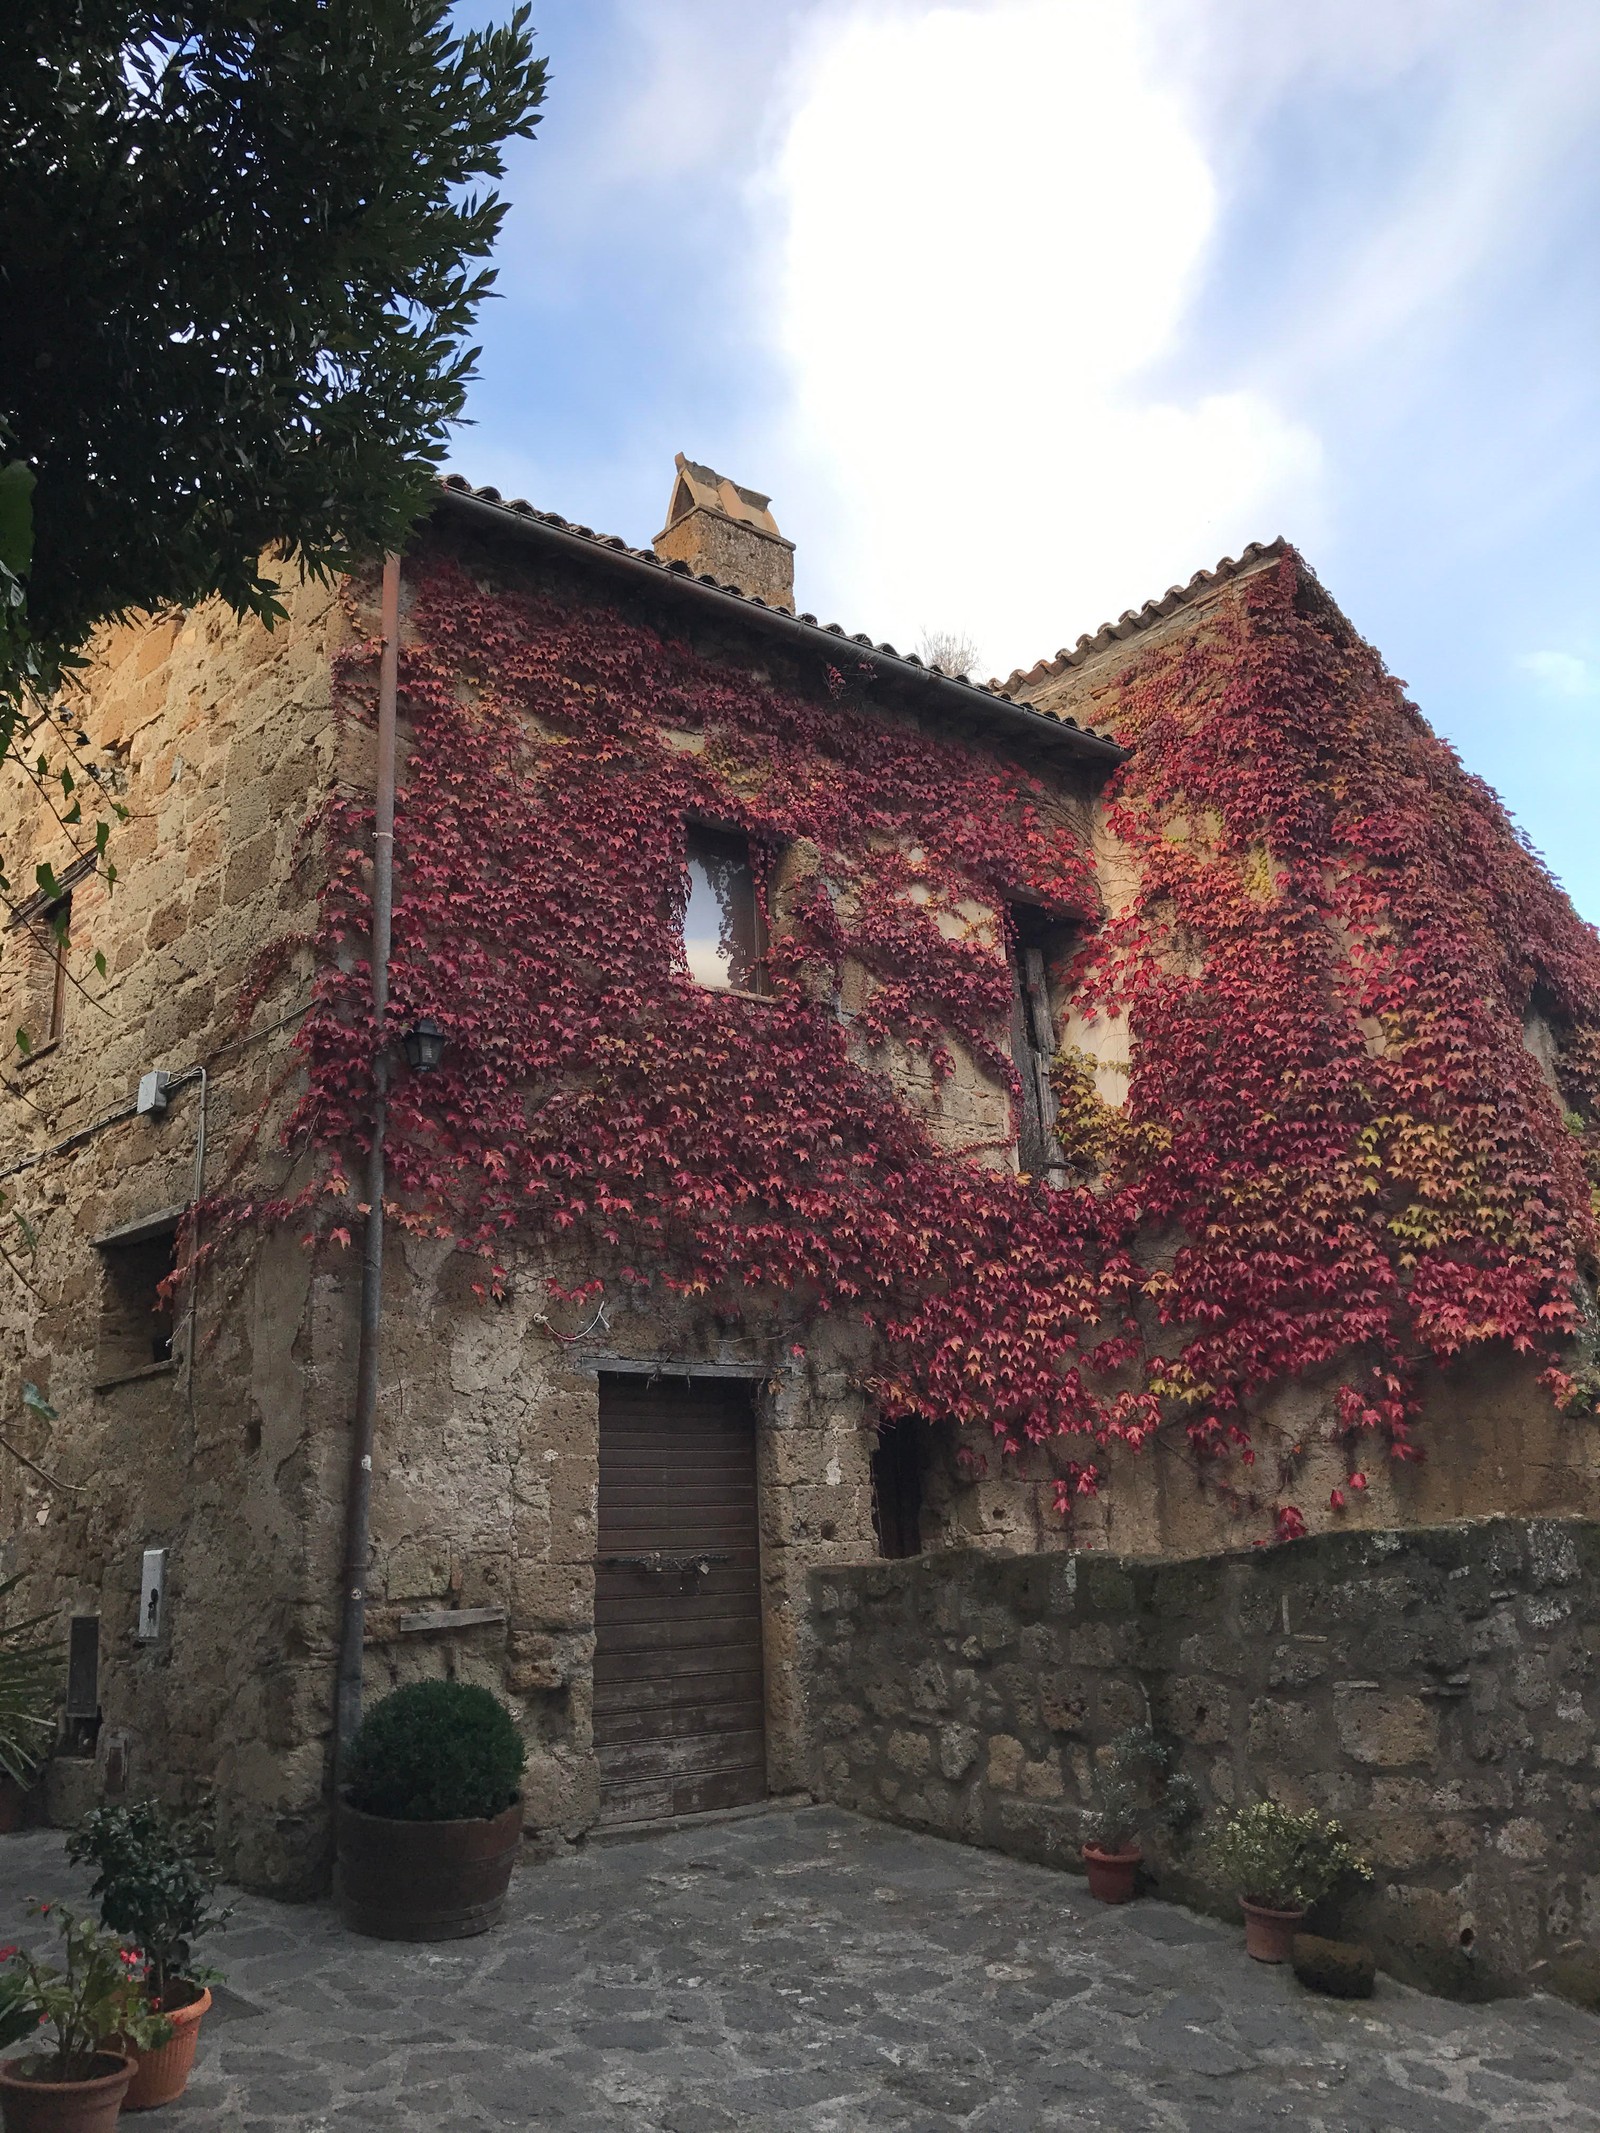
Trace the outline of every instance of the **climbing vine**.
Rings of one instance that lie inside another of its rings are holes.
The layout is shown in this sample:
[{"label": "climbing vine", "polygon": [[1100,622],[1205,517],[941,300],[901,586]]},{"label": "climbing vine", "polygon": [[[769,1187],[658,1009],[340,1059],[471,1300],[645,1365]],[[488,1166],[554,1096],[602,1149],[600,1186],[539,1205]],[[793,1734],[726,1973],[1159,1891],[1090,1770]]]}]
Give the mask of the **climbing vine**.
[{"label": "climbing vine", "polygon": [[[1135,865],[1131,900],[1105,916],[1080,830],[1044,785],[998,756],[927,735],[876,703],[869,671],[825,668],[808,690],[722,663],[609,605],[481,586],[440,559],[412,572],[401,702],[410,737],[400,799],[389,1041],[424,1012],[450,1037],[442,1070],[395,1081],[387,1140],[394,1219],[478,1254],[485,1291],[503,1289],[514,1239],[543,1238],[585,1291],[655,1287],[745,1315],[851,1313],[871,1329],[870,1385],[881,1409],[991,1427],[1007,1448],[1067,1438],[1060,1498],[1096,1488],[1106,1446],[1138,1447],[1176,1415],[1197,1455],[1252,1460],[1251,1400],[1284,1379],[1324,1371],[1359,1490],[1365,1440],[1410,1458],[1421,1365],[1491,1341],[1542,1357],[1557,1397],[1580,1264],[1595,1245],[1590,1189],[1600,1077],[1600,951],[1481,784],[1465,775],[1291,557],[1231,589],[1198,630],[1131,663],[1116,689],[1114,724],[1133,752],[1110,788],[1108,824]],[[1066,1050],[1055,1074],[1068,1183],[1018,1178],[992,1149],[944,1148],[901,1090],[908,1060],[946,1087],[963,1061],[1013,1095],[1006,944],[981,913],[1024,895],[1076,928],[1084,944],[1068,977],[1086,1012],[1125,1017],[1133,1052],[1125,1105],[1102,1104],[1086,1061]],[[313,1234],[350,1236],[376,1049],[365,965],[370,814],[345,797],[329,806],[316,1009],[299,1037],[308,1078],[289,1139],[322,1155],[315,1184],[266,1213],[315,1211]],[[689,981],[679,940],[686,823],[698,818],[748,835],[772,929],[770,999],[729,996]],[[1564,1041],[1565,1119],[1521,1033],[1531,1003]],[[341,676],[350,715],[371,718],[376,659],[359,645]],[[1304,1530],[1299,1508],[1282,1503],[1279,1532]]]},{"label": "climbing vine", "polygon": [[[1118,680],[1115,727],[1133,752],[1112,791],[1108,825],[1135,863],[1138,891],[1093,942],[1080,977],[1085,1001],[1128,1016],[1137,1067],[1113,1139],[1113,1186],[1125,1221],[1182,1240],[1143,1287],[1168,1335],[1147,1362],[1148,1382],[1183,1412],[1196,1450],[1250,1455],[1250,1396],[1293,1375],[1335,1373],[1334,1426],[1349,1441],[1354,1489],[1366,1487],[1360,1444],[1375,1436],[1391,1457],[1413,1458],[1420,1369],[1492,1342],[1545,1359],[1552,1394],[1571,1397],[1562,1344],[1579,1327],[1581,1271],[1594,1271],[1600,945],[1516,834],[1491,790],[1463,770],[1292,555],[1235,588],[1202,629],[1129,667]],[[1523,1036],[1532,1015],[1561,1043],[1559,1097]],[[1297,1506],[1283,1506],[1282,1530],[1304,1530]]]}]

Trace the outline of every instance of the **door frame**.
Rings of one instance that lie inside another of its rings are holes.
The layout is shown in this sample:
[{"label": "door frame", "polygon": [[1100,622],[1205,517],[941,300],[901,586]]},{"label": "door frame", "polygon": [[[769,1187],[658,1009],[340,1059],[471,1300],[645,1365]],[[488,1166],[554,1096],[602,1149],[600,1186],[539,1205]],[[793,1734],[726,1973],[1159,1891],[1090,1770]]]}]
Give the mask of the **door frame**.
[{"label": "door frame", "polygon": [[[589,1354],[577,1366],[595,1384],[595,1572],[598,1579],[600,1546],[599,1481],[602,1382],[607,1376],[629,1380],[711,1381],[727,1385],[740,1384],[749,1387],[749,1413],[755,1476],[754,1538],[762,1677],[761,1708],[766,1797],[772,1797],[771,1763],[774,1670],[770,1639],[772,1620],[767,1597],[767,1561],[764,1528],[769,1485],[769,1448],[766,1440],[771,1424],[771,1401],[766,1389],[774,1376],[783,1374],[783,1366],[740,1361],[702,1362],[673,1358],[617,1357]],[[598,1593],[591,1619],[598,1649]],[[598,1784],[598,1750],[590,1749],[596,1755],[596,1779]]]}]

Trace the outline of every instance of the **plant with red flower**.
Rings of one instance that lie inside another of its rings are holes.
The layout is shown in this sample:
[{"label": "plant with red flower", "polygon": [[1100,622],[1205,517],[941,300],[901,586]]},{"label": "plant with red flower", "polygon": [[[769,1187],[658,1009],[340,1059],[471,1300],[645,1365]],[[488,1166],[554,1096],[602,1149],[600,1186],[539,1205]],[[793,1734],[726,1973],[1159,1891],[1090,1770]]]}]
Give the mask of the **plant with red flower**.
[{"label": "plant with red flower", "polygon": [[50,2026],[56,2035],[51,2051],[12,2063],[25,2077],[51,2083],[89,2079],[97,2055],[125,2039],[139,2049],[153,2049],[169,2041],[172,2023],[152,2008],[142,1978],[127,1966],[115,1936],[63,1906],[32,1902],[30,1913],[43,1919],[54,1911],[63,1954],[59,1964],[40,1959],[21,1947],[0,1958],[7,1965],[0,1979],[0,2050]]}]

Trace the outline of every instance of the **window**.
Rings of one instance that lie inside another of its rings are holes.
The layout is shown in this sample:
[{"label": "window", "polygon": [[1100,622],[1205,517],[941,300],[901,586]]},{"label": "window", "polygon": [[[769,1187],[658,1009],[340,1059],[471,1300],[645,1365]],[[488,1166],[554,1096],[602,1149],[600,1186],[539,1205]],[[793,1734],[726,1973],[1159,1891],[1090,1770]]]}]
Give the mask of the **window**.
[{"label": "window", "polygon": [[914,1416],[881,1427],[871,1463],[873,1516],[882,1558],[901,1559],[921,1554],[923,1486],[929,1425]]},{"label": "window", "polygon": [[99,1672],[99,1616],[73,1615],[69,1623],[64,1752],[73,1757],[93,1757],[100,1723]]},{"label": "window", "polygon": [[69,894],[29,914],[19,932],[19,945],[25,977],[16,1001],[17,1023],[12,1036],[23,1056],[29,1056],[60,1040],[64,1028],[72,900]]},{"label": "window", "polygon": [[170,1367],[173,1356],[173,1312],[171,1298],[161,1293],[176,1267],[177,1217],[169,1213],[96,1240],[102,1259],[102,1292],[95,1380],[102,1387]]},{"label": "window", "polygon": [[683,944],[690,977],[707,988],[765,994],[769,988],[765,959],[767,942],[748,840],[742,834],[711,830],[691,823],[687,835],[687,894],[683,924]]},{"label": "window", "polygon": [[1012,1055],[1023,1090],[1018,1142],[1019,1169],[1055,1184],[1065,1183],[1067,1169],[1052,1129],[1057,1107],[1049,1073],[1058,1046],[1048,977],[1051,963],[1059,961],[1069,942],[1069,930],[1048,920],[1036,907],[1018,905],[1007,914],[1013,979],[1011,1030]]}]

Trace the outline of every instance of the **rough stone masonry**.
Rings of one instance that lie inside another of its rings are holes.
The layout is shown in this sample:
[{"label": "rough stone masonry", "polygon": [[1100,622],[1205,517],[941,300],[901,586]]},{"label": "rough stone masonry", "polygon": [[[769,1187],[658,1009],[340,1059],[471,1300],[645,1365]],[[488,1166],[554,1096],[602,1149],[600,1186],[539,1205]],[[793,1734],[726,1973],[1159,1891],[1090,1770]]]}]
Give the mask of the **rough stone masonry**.
[{"label": "rough stone masonry", "polygon": [[[1600,1925],[1600,1523],[1501,1519],[1429,1529],[1315,1537],[1297,1547],[1170,1562],[1088,1555],[1010,1557],[960,1551],[812,1576],[811,1678],[818,1789],[841,1805],[1058,1865],[1076,1866],[1097,1748],[1146,1714],[1177,1741],[1210,1814],[1261,1796],[1338,1815],[1375,1869],[1370,1889],[1330,1900],[1320,1923],[1369,1939],[1392,1974],[1468,1998],[1577,1979]],[[1206,1885],[1192,1844],[1152,1852],[1151,1875],[1162,1891],[1227,1913],[1233,1894]]]}]

